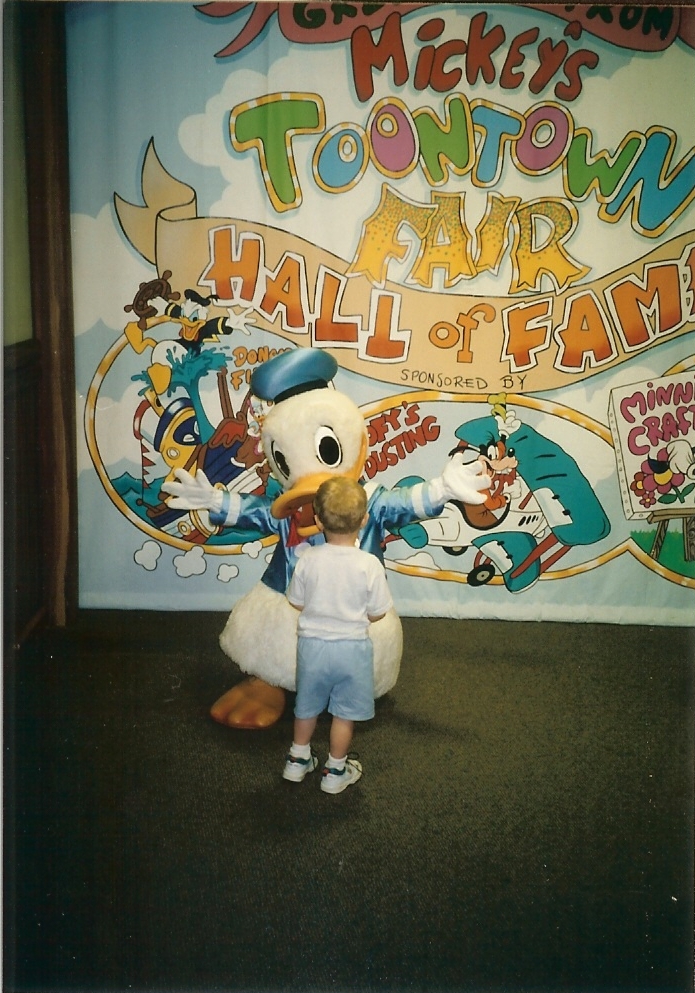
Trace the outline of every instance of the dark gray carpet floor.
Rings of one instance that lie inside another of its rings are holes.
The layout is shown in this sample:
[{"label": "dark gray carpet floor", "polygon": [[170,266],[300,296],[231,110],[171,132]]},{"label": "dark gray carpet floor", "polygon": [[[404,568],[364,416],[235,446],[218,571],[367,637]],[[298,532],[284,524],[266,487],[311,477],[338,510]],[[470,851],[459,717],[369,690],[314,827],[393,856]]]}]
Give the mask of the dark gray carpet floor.
[{"label": "dark gray carpet floor", "polygon": [[[281,781],[281,767],[291,736],[291,710],[268,732],[238,732],[219,727],[206,716],[210,703],[242,676],[217,648],[221,615],[85,613],[72,630],[35,637],[5,674],[4,991],[257,991],[303,993],[334,991],[678,993],[692,990],[693,876],[693,715],[695,671],[692,630],[609,626],[404,619],[405,653],[397,688],[378,703],[376,720],[359,728],[354,745],[366,769],[361,782],[336,798],[321,794],[316,774],[298,786]],[[328,720],[320,722],[316,744],[324,757]]]}]

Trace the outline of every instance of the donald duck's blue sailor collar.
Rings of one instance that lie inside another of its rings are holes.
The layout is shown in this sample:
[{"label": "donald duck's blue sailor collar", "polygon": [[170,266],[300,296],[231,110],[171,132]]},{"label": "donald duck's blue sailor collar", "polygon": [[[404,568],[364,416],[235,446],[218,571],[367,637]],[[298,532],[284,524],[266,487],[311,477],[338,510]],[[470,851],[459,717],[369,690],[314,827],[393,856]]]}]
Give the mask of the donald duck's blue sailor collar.
[{"label": "donald duck's blue sailor collar", "polygon": [[254,369],[251,378],[251,392],[260,399],[276,404],[292,396],[315,389],[325,389],[337,372],[338,364],[334,357],[327,352],[314,348],[298,348],[290,351],[280,353]]}]

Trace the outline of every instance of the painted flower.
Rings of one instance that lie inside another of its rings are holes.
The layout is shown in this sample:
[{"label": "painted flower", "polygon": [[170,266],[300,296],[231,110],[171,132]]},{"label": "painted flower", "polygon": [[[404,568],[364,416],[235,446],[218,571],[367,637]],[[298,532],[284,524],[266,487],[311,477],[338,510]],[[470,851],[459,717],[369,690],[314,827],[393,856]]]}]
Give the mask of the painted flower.
[{"label": "painted flower", "polygon": [[642,470],[635,473],[633,480],[629,487],[638,498],[641,505],[648,508],[655,504],[657,499],[654,491],[654,487],[648,488],[645,485],[645,474]]},{"label": "painted flower", "polygon": [[682,472],[676,471],[670,466],[667,449],[664,447],[657,452],[656,457],[649,457],[641,464],[641,471],[636,472],[630,488],[637,495],[643,507],[651,507],[662,497],[674,491],[678,492],[678,488],[684,484],[685,477]]}]

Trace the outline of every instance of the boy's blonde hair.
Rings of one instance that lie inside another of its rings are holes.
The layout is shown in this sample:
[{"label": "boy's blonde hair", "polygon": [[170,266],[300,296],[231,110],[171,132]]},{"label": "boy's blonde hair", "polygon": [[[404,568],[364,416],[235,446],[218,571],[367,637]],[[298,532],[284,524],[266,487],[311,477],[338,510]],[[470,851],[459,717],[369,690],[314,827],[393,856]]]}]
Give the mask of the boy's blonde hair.
[{"label": "boy's blonde hair", "polygon": [[367,509],[367,498],[363,487],[356,481],[344,476],[334,476],[322,483],[317,492],[313,502],[315,513],[326,531],[338,534],[349,534],[359,530]]}]

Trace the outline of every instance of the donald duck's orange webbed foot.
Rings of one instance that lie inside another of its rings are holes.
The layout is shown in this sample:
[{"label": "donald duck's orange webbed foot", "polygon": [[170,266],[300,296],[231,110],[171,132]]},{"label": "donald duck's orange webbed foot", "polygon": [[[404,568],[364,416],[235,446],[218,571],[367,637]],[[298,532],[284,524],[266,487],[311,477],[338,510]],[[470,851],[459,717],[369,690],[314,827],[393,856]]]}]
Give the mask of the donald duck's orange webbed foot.
[{"label": "donald duck's orange webbed foot", "polygon": [[285,693],[283,689],[272,686],[260,679],[252,677],[243,681],[220,697],[210,710],[211,717],[217,722],[232,728],[247,729],[263,729],[271,726],[279,720],[285,708]]}]

